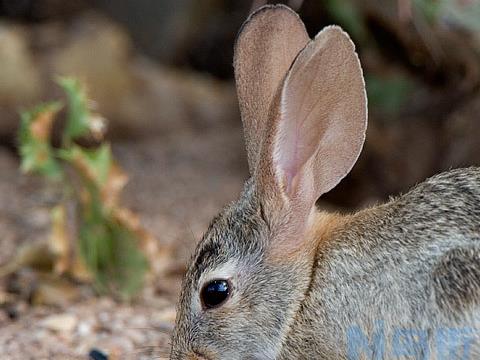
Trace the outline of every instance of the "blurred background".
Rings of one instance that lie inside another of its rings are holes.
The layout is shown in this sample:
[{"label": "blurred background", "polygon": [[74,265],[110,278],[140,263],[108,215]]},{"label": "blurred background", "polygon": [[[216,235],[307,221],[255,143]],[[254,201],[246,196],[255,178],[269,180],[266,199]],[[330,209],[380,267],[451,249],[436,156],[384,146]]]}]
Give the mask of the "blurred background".
[{"label": "blurred background", "polygon": [[[51,194],[43,190],[41,180],[20,173],[16,136],[19,123],[19,110],[62,95],[54,81],[56,75],[76,76],[87,85],[89,97],[95,100],[95,107],[108,121],[108,139],[112,142],[114,154],[131,178],[124,193],[124,202],[139,215],[145,228],[153,234],[167,255],[158,259],[168,263],[136,303],[127,305],[87,296],[68,303],[32,307],[32,295],[39,279],[21,279],[29,284],[18,285],[14,302],[1,299],[11,296],[11,282],[3,281],[0,302],[4,311],[0,317],[0,349],[10,356],[30,351],[49,359],[57,355],[75,358],[96,346],[120,358],[145,358],[168,347],[168,336],[174,316],[174,304],[188,257],[214,214],[237,197],[248,174],[234,85],[232,64],[233,46],[238,29],[251,11],[270,1],[254,0],[0,0],[0,246],[0,265],[11,258],[19,246],[48,235]],[[364,207],[405,191],[411,186],[440,171],[461,166],[480,165],[480,0],[291,0],[281,1],[299,12],[311,37],[327,24],[339,24],[349,32],[357,47],[364,70],[369,100],[369,125],[365,148],[353,172],[322,200],[323,205],[343,211]],[[36,318],[48,324],[40,330],[28,325]],[[66,319],[47,321],[60,307]]]}]

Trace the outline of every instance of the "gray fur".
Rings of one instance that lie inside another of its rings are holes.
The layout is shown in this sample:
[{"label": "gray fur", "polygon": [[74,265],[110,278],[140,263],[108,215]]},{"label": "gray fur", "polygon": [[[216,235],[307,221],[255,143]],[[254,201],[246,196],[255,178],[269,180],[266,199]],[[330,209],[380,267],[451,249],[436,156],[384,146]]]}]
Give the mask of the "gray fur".
[{"label": "gray fur", "polygon": [[[171,359],[246,360],[334,359],[480,359],[477,327],[480,321],[480,168],[459,169],[434,176],[405,194],[382,205],[344,216],[327,214],[311,208],[316,198],[339,182],[354,164],[363,143],[367,116],[365,91],[360,63],[348,35],[337,27],[328,27],[310,41],[299,18],[284,6],[264,7],[251,16],[242,31],[236,47],[235,68],[252,178],[247,182],[240,200],[226,208],[215,218],[195,251],[184,279],[173,337]],[[230,297],[218,308],[203,309],[200,299],[201,288],[212,279],[228,279],[233,287]]]},{"label": "gray fur", "polygon": [[[358,326],[371,341],[377,321],[382,321],[385,337],[390,340],[396,328],[425,330],[429,337],[429,353],[422,355],[423,349],[416,349],[417,358],[438,358],[434,336],[437,329],[448,327],[478,327],[480,291],[480,168],[454,170],[432,177],[406,194],[383,205],[361,211],[350,218],[345,226],[335,231],[327,246],[316,252],[315,259],[308,259],[294,266],[274,266],[265,261],[265,247],[268,242],[269,226],[262,213],[262,203],[256,193],[254,183],[249,181],[240,200],[227,208],[215,219],[197,248],[185,278],[178,310],[177,323],[173,339],[172,359],[185,359],[192,351],[209,359],[347,359],[347,333],[351,326]],[[239,277],[242,287],[237,289],[241,305],[233,309],[226,307],[210,311],[193,312],[189,305],[191,298],[198,295],[198,280],[202,272],[215,268],[229,259],[237,259]],[[470,350],[472,360],[480,355],[477,343]],[[391,358],[388,342],[385,358]],[[276,348],[276,353],[261,351]],[[200,262],[198,256],[205,253]]]},{"label": "gray fur", "polygon": [[[480,168],[470,168],[451,171],[432,177],[405,195],[386,204],[360,212],[353,217],[347,228],[340,230],[335,237],[335,245],[319,256],[311,292],[305,297],[281,357],[287,359],[345,358],[345,333],[350,325],[358,325],[363,329],[373,329],[375,320],[383,321],[387,339],[398,328],[426,330],[432,335],[436,330],[446,327],[459,329],[465,327],[478,327],[480,293],[480,205]],[[432,337],[429,358],[436,358],[435,345]],[[479,357],[478,344],[471,352],[471,360]],[[312,346],[305,346],[310,340]],[[423,358],[420,353],[416,358]]]},{"label": "gray fur", "polygon": [[[303,280],[296,278],[298,270],[290,267],[281,268],[277,267],[273,268],[264,262],[265,248],[270,228],[262,214],[261,204],[256,196],[254,182],[248,181],[241,199],[236,203],[226,208],[212,223],[195,252],[183,284],[183,290],[178,308],[178,314],[172,350],[172,359],[184,359],[188,352],[205,353],[211,348],[220,351],[224,359],[261,359],[268,358],[268,354],[263,353],[268,343],[277,348],[282,334],[282,325],[293,316],[285,310],[297,301],[298,295],[290,289]],[[242,283],[235,291],[240,292],[241,304],[231,312],[224,309],[196,313],[192,313],[189,304],[192,296],[199,296],[199,278],[206,269],[214,269],[231,259],[238,259],[240,280],[236,284]],[[272,296],[278,290],[284,296]],[[274,308],[283,309],[272,314]],[[305,283],[309,277],[302,276]]]}]

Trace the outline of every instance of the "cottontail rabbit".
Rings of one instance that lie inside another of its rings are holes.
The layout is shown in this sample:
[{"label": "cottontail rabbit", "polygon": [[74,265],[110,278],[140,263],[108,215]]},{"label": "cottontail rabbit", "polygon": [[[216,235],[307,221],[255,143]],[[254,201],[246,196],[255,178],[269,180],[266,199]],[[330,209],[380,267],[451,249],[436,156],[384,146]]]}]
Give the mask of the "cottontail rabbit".
[{"label": "cottontail rabbit", "polygon": [[171,359],[391,359],[410,358],[423,359],[480,358],[475,327],[479,321],[480,285],[480,168],[455,170],[432,177],[406,194],[381,205],[346,216],[319,211],[315,206],[316,199],[337,185],[355,163],[363,145],[367,121],[366,92],[360,64],[349,36],[337,26],[326,27],[311,41],[299,17],[285,6],[266,6],[255,12],[242,27],[235,46],[234,68],[251,175],[239,200],[222,211],[213,221],[196,250],[184,280],[172,343]]}]

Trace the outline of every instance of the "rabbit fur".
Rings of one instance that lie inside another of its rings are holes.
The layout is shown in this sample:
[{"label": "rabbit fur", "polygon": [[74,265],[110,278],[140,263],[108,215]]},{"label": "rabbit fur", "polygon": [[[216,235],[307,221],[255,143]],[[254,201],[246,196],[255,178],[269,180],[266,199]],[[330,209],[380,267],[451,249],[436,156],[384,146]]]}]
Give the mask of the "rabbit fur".
[{"label": "rabbit fur", "polygon": [[[480,358],[476,327],[479,323],[480,283],[480,169],[474,167],[449,171],[432,177],[406,193],[381,205],[344,215],[321,211],[315,207],[316,199],[335,186],[350,170],[360,153],[365,137],[367,113],[363,76],[352,42],[339,27],[327,27],[313,40],[309,39],[298,16],[286,6],[265,6],[250,16],[242,28],[236,43],[234,66],[251,176],[238,201],[228,206],[214,219],[194,252],[183,282],[172,341],[171,359],[259,359],[421,359]],[[226,302],[215,309],[204,309],[200,297],[201,288],[211,279],[228,279],[233,286]],[[444,334],[449,332],[470,336],[467,341],[448,342]]]}]

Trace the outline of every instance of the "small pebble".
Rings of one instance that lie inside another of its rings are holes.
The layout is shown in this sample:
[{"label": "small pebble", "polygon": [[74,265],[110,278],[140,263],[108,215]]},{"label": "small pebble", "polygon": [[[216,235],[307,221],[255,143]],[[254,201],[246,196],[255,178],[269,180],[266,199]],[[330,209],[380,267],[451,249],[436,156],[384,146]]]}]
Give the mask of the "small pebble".
[{"label": "small pebble", "polygon": [[60,314],[52,315],[42,320],[40,323],[41,326],[50,330],[55,331],[61,333],[71,333],[75,328],[78,322],[76,316],[72,314],[64,313],[66,314]]},{"label": "small pebble", "polygon": [[89,359],[92,360],[108,360],[108,356],[99,350],[95,349],[91,349],[89,353]]},{"label": "small pebble", "polygon": [[78,326],[77,330],[79,335],[82,336],[86,336],[92,333],[92,327],[90,323],[85,322],[81,322]]}]

